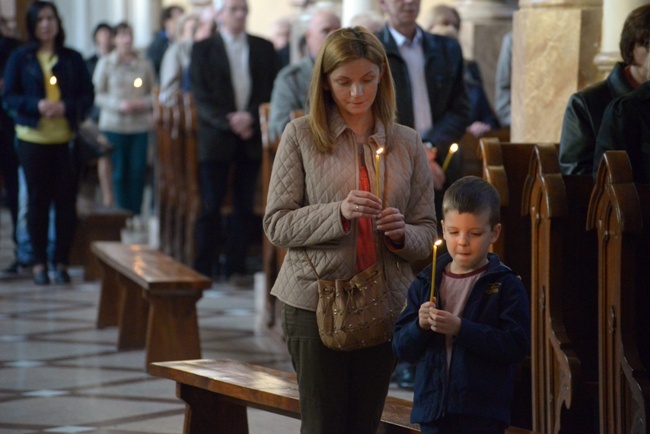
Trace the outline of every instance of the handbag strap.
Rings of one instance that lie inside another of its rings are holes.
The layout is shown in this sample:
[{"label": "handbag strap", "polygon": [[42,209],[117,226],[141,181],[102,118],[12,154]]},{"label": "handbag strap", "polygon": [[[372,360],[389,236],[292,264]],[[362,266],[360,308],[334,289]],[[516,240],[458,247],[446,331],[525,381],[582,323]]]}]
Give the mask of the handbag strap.
[{"label": "handbag strap", "polygon": [[304,249],[302,250],[312,270],[315,275],[317,280],[321,279],[320,278],[312,262],[307,254],[306,249]]}]

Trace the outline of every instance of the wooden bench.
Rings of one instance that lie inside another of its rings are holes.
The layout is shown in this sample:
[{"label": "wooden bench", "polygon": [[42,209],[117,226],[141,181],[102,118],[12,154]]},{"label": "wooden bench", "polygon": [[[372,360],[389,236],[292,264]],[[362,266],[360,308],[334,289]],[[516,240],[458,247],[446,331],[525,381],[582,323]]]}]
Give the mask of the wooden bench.
[{"label": "wooden bench", "polygon": [[[183,361],[152,363],[149,368],[149,374],[175,381],[177,385],[176,395],[186,403],[184,430],[184,434],[248,434],[247,407],[254,408],[293,418],[300,419],[300,413],[298,388],[294,374],[232,360],[187,360]],[[418,425],[409,423],[412,401],[387,396],[379,432],[387,434],[412,434],[420,432]],[[532,432],[511,426],[505,433],[512,434],[523,434]]]},{"label": "wooden bench", "polygon": [[[482,176],[497,189],[501,200],[501,218],[502,230],[498,241],[492,245],[491,250],[498,255],[503,262],[519,274],[530,298],[531,278],[531,230],[530,219],[526,217],[527,213],[523,205],[523,194],[525,181],[528,175],[528,168],[534,145],[529,143],[501,143],[498,138],[483,138],[478,141],[482,160]],[[527,428],[532,427],[531,376],[531,359],[528,357],[517,369],[512,416],[512,424]]]},{"label": "wooden bench", "polygon": [[532,238],[531,310],[532,330],[532,369],[533,429],[542,432],[598,432],[597,402],[598,396],[597,269],[596,233],[586,230],[587,213],[593,182],[591,175],[577,175],[563,176],[560,172],[557,146],[552,144],[534,146],[523,196],[523,205],[530,215]]},{"label": "wooden bench", "polygon": [[648,420],[650,413],[650,347],[647,336],[650,325],[650,292],[647,285],[650,280],[650,186],[634,185],[632,169],[627,153],[623,151],[610,151],[605,153],[600,163],[589,207],[588,227],[598,231],[598,287],[599,301],[598,324],[599,342],[600,430],[601,434],[649,433]]},{"label": "wooden bench", "polygon": [[196,303],[202,296],[202,291],[210,287],[212,283],[208,278],[177,262],[167,255],[143,245],[132,245],[115,242],[94,242],[92,246],[92,251],[98,259],[103,271],[103,275],[97,321],[97,328],[118,325],[119,333],[117,346],[119,350],[145,348],[146,352],[146,366],[156,361],[178,360],[201,357],[201,353],[196,308]]},{"label": "wooden bench", "polygon": [[121,230],[126,227],[127,220],[132,217],[132,212],[118,208],[95,207],[78,211],[78,221],[71,249],[69,260],[71,265],[79,265],[83,267],[84,273],[84,280],[91,281],[101,279],[101,268],[96,258],[91,251],[91,244],[96,241],[119,241],[121,238]]}]

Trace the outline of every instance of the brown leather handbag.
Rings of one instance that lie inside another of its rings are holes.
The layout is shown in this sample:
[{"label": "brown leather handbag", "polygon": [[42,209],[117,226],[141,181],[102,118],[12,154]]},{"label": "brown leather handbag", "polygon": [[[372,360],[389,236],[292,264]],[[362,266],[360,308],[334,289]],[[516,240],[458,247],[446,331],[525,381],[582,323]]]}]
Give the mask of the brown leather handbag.
[{"label": "brown leather handbag", "polygon": [[373,346],[390,341],[394,333],[393,328],[398,314],[392,310],[390,291],[386,283],[383,270],[380,265],[384,263],[380,259],[373,265],[358,273],[348,280],[338,279],[331,281],[320,279],[313,264],[305,252],[309,263],[317,278],[319,297],[316,314],[320,337],[324,345],[331,349],[341,351],[349,351]]}]

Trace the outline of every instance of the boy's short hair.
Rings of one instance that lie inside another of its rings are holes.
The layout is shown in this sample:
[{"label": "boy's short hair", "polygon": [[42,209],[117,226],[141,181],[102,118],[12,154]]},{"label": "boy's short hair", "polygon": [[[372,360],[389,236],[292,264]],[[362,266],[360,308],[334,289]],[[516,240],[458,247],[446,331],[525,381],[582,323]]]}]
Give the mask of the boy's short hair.
[{"label": "boy's short hair", "polygon": [[490,224],[493,229],[500,221],[500,211],[501,203],[499,194],[495,187],[482,178],[474,176],[466,176],[453,183],[447,190],[444,195],[442,206],[443,216],[448,212],[455,210],[459,213],[464,213],[481,214],[488,211]]}]

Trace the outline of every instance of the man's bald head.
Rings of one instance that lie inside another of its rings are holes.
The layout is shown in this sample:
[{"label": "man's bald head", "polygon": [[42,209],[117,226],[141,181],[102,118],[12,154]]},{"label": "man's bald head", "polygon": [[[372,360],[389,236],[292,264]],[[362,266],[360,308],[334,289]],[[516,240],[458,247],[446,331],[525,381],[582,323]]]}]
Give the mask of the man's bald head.
[{"label": "man's bald head", "polygon": [[305,35],[305,39],[311,56],[316,57],[326,37],[333,31],[338,29],[341,25],[339,17],[334,13],[328,10],[322,9],[315,11],[312,15],[307,29]]}]

